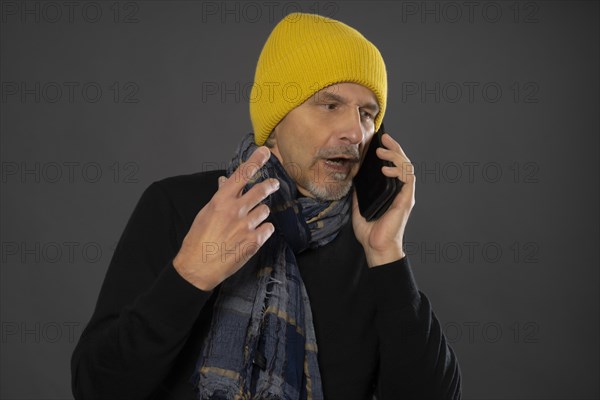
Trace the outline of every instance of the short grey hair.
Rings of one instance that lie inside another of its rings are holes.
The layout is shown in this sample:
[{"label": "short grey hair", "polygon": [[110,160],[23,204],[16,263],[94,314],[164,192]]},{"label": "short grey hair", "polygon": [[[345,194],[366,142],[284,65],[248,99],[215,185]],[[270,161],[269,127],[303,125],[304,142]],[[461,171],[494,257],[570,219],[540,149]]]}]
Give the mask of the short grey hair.
[{"label": "short grey hair", "polygon": [[267,138],[264,144],[265,146],[269,148],[273,148],[276,142],[275,138],[273,136],[273,132],[271,132]]}]

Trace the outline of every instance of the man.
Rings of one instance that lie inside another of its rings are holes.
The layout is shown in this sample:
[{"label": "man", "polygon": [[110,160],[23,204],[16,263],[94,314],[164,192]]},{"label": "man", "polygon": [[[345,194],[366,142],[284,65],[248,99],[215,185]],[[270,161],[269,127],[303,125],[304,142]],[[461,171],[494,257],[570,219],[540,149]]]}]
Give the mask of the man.
[{"label": "man", "polygon": [[367,222],[359,213],[352,182],[371,139],[381,123],[386,108],[387,80],[384,62],[378,50],[356,30],[338,21],[310,14],[294,13],[285,17],[274,29],[260,54],[249,106],[254,132],[243,137],[227,170],[166,178],[147,187],[130,219],[112,258],[94,313],[72,356],[72,380],[75,399],[372,399],[460,399],[461,390],[460,368],[425,295],[417,290],[402,244],[403,233],[414,202],[415,179],[410,162],[395,139],[386,134],[377,155],[395,166],[382,169],[382,174],[402,180],[405,184],[386,213],[376,221]]}]

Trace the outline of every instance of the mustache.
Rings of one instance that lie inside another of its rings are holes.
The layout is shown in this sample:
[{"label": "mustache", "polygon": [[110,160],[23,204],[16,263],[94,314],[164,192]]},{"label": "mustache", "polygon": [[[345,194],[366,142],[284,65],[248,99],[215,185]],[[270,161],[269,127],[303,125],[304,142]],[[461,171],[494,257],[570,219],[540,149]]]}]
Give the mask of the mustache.
[{"label": "mustache", "polygon": [[324,149],[320,149],[316,154],[316,158],[323,158],[325,159],[337,157],[344,156],[355,162],[359,161],[359,153],[358,148],[350,146],[335,146]]}]

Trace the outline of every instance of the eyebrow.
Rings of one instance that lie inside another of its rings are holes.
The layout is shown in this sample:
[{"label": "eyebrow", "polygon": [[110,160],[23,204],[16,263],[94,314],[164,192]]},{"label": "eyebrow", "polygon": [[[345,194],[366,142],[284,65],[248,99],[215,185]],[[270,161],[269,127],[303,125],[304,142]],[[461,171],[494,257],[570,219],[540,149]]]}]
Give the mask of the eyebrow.
[{"label": "eyebrow", "polygon": [[[337,101],[344,104],[348,103],[347,99],[337,94],[327,91],[320,92],[316,92],[314,100],[316,101],[321,100],[332,100]],[[370,110],[375,114],[379,113],[379,108],[377,104],[372,102],[368,102],[364,104],[363,103],[362,107]]]}]

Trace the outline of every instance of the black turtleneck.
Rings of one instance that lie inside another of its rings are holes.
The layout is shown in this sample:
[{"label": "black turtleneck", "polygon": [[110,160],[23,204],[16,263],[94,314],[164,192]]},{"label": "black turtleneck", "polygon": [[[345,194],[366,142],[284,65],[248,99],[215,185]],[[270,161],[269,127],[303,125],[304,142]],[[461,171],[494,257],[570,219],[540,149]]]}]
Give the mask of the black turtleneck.
[{"label": "black turtleneck", "polygon": [[[217,178],[223,170],[168,178],[154,183],[145,190],[127,224],[110,263],[92,318],[83,333],[72,356],[72,388],[76,399],[134,400],[139,399],[174,400],[191,400],[195,398],[193,388],[189,382],[212,316],[212,308],[219,287],[210,292],[200,290],[183,279],[174,269],[172,262],[197,213],[217,190]],[[447,343],[427,297],[418,290],[407,258],[369,269],[361,245],[357,243],[350,220],[334,240],[325,246],[298,254],[297,261],[310,300],[318,346],[318,356],[325,400],[370,400],[375,389],[379,400],[412,399],[459,399],[461,391],[461,375],[456,357]]]}]

